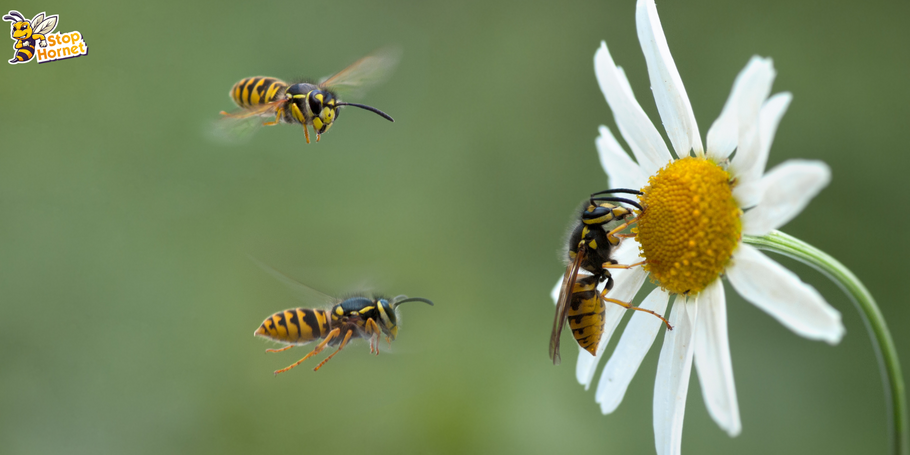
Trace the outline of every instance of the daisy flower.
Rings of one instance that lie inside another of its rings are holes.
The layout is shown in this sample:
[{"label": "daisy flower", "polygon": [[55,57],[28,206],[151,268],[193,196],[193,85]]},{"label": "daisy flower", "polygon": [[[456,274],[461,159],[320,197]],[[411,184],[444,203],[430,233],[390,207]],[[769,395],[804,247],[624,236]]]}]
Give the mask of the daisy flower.
[{"label": "daisy flower", "polygon": [[[779,122],[792,99],[789,93],[770,94],[775,72],[770,58],[753,57],[738,75],[725,106],[708,131],[704,148],[690,103],[666,41],[653,0],[638,0],[636,10],[637,28],[659,114],[677,159],[634,97],[624,71],[615,64],[604,42],[594,57],[596,77],[616,120],[619,132],[631,150],[634,161],[604,125],[595,143],[612,187],[641,189],[640,203],[645,207],[638,220],[634,238],[626,238],[613,253],[620,265],[646,261],[642,267],[614,271],[615,286],[608,297],[630,302],[648,277],[658,286],[640,306],[665,315],[671,295],[676,295],[669,319],[674,329],[666,332],[659,360],[654,391],[653,419],[657,454],[680,454],[684,410],[693,359],[710,416],[732,437],[740,433],[741,427],[728,340],[725,292],[720,278],[725,276],[740,295],[801,336],[837,344],[845,332],[838,312],[815,290],[790,271],[741,240],[743,235],[764,235],[793,219],[830,180],[829,167],[818,161],[790,160],[765,173],[768,153]],[[595,397],[605,415],[615,410],[663,323],[648,313],[634,312],[600,378]],[[605,315],[605,330],[595,357],[584,351],[580,352],[576,371],[578,381],[588,389],[603,352],[626,309],[610,304]]]}]

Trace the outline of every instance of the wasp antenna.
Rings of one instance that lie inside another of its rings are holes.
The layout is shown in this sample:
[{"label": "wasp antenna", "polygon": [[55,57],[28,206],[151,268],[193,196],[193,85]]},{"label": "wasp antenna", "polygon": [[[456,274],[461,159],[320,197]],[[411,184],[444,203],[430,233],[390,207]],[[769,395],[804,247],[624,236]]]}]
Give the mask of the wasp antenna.
[{"label": "wasp antenna", "polygon": [[390,116],[382,111],[376,108],[362,104],[354,103],[341,102],[336,104],[336,106],[352,106],[367,110],[375,113],[390,121],[390,122],[394,122],[394,119]]},{"label": "wasp antenna", "polygon": [[[397,308],[397,306],[398,306],[402,303],[413,301],[417,301],[426,303],[431,306],[435,305],[430,300],[422,298],[416,297],[414,298],[405,298],[402,300],[397,300],[393,303],[393,307]],[[401,297],[405,297],[403,296],[398,296]]]},{"label": "wasp antenna", "polygon": [[596,198],[592,197],[590,201],[602,201],[619,202],[628,204],[633,206],[642,211],[644,211],[643,207],[638,203],[628,199],[623,198],[605,197]]},{"label": "wasp antenna", "polygon": [[612,189],[599,192],[591,194],[592,197],[598,195],[602,194],[615,193],[626,193],[640,195],[644,194],[640,191],[632,189],[620,188],[615,188],[617,189]]}]

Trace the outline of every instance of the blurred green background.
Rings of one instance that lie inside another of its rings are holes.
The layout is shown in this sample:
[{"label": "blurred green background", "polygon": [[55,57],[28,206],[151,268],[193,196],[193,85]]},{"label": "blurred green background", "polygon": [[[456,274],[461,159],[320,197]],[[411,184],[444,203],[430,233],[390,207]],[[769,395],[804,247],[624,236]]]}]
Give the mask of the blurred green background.
[{"label": "blurred green background", "polygon": [[[0,138],[0,452],[14,454],[339,452],[400,453],[653,453],[652,394],[661,334],[616,413],[607,417],[574,379],[575,349],[567,349],[562,366],[552,367],[545,353],[554,309],[548,294],[564,269],[558,253],[576,206],[588,194],[608,187],[593,144],[599,124],[616,125],[593,76],[593,54],[602,39],[628,74],[639,100],[654,121],[659,123],[635,29],[634,1],[584,2],[225,2],[224,3],[53,1],[9,4],[29,18],[42,11],[61,15],[57,31],[81,31],[90,49],[86,57],[46,64],[0,65]],[[906,366],[910,361],[905,275],[908,246],[907,131],[910,126],[910,3],[897,1],[836,2],[728,2],[701,0],[658,3],[661,20],[704,136],[721,109],[734,78],[753,54],[771,56],[779,73],[773,89],[795,94],[775,140],[769,166],[791,158],[822,159],[832,167],[833,181],[785,231],[818,246],[851,267],[878,298]],[[820,274],[784,258],[774,257],[814,285],[843,316],[848,335],[835,347],[798,337],[728,289],[730,340],[744,431],[732,440],[709,418],[693,373],[683,439],[685,453],[886,453],[886,416],[879,372],[864,325],[849,300]],[[299,126],[264,127],[246,144],[226,147],[206,139],[206,130],[222,109],[234,109],[226,92],[240,78],[262,74],[288,79],[329,75],[381,45],[400,44],[404,57],[390,81],[362,100],[395,116],[396,124],[351,108],[319,143],[306,144]],[[374,359],[361,341],[315,374],[313,362],[274,378],[271,372],[300,358],[307,349],[265,355],[271,344],[250,336],[265,316],[302,304],[287,287],[255,266],[250,254],[316,288],[335,295],[363,288],[430,298],[437,306],[405,305],[401,333],[391,352]],[[12,57],[12,39],[2,47]]]}]

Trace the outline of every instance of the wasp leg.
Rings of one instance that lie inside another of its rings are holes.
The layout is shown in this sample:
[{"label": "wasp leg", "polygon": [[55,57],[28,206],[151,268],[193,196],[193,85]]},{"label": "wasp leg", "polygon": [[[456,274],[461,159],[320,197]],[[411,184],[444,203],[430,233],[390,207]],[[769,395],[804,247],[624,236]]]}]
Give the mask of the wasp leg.
[{"label": "wasp leg", "polygon": [[272,352],[270,353],[281,352],[292,348],[296,345],[289,345],[279,349],[267,349],[266,352]]},{"label": "wasp leg", "polygon": [[309,353],[304,357],[295,363],[283,369],[274,372],[275,375],[285,372],[297,366],[309,358],[320,353],[323,350],[330,340],[340,335],[340,328],[336,328],[329,332],[329,333],[324,340],[315,347],[314,350]]},{"label": "wasp leg", "polygon": [[623,223],[607,233],[608,240],[609,239],[615,238],[616,234],[617,234],[628,227],[639,219],[641,215],[636,215],[635,217]]},{"label": "wasp leg", "polygon": [[316,133],[316,142],[319,142],[320,140],[321,135],[320,133]]},{"label": "wasp leg", "polygon": [[599,298],[604,302],[607,303],[607,302],[616,304],[630,310],[634,310],[649,313],[657,317],[664,322],[668,329],[669,330],[673,330],[673,328],[665,318],[659,314],[651,310],[634,306],[629,303],[625,302],[615,299],[605,297],[605,293],[598,293]]},{"label": "wasp leg", "polygon": [[646,263],[646,261],[642,261],[640,262],[628,265],[613,264],[607,263],[602,264],[602,268],[606,269],[610,268],[627,269],[642,265]]},{"label": "wasp leg", "polygon": [[386,339],[389,345],[389,348],[391,348],[391,337],[387,336]]},{"label": "wasp leg", "polygon": [[[346,334],[342,342],[336,350],[313,369],[317,371],[335,355],[339,352],[344,348],[351,338],[353,334],[353,330],[349,330]],[[340,330],[339,328],[334,330]]]},{"label": "wasp leg", "polygon": [[[379,355],[379,338],[381,331],[378,325],[372,318],[368,318],[366,322],[367,333],[371,334],[370,341],[370,345],[371,353],[376,353],[374,354]],[[375,351],[373,350],[375,345]]]},{"label": "wasp leg", "polygon": [[276,111],[276,116],[274,121],[270,122],[263,123],[263,126],[270,126],[277,125],[279,122],[280,118],[283,113],[284,112],[280,109]]},{"label": "wasp leg", "polygon": [[303,127],[303,129],[305,133],[306,141],[307,144],[311,143],[310,142],[310,137],[308,131],[307,125],[304,122]]}]

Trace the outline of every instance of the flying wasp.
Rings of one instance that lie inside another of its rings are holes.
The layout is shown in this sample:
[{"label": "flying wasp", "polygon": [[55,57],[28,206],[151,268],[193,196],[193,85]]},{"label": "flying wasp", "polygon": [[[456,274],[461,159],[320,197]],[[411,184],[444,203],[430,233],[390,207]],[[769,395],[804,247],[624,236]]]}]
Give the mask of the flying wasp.
[{"label": "flying wasp", "polygon": [[328,347],[338,348],[313,369],[317,371],[353,339],[362,338],[370,340],[370,352],[379,355],[380,336],[384,336],[389,344],[397,338],[399,328],[397,310],[402,303],[411,302],[421,302],[433,305],[430,300],[402,295],[390,299],[382,297],[361,295],[340,299],[326,295],[293,280],[273,270],[268,269],[285,282],[325,302],[330,302],[331,306],[327,309],[297,308],[280,311],[266,318],[253,334],[288,345],[278,349],[269,349],[265,352],[280,352],[321,339],[312,351],[295,363],[285,368],[274,371],[276,375],[290,370]]},{"label": "flying wasp", "polygon": [[[638,220],[633,211],[610,202],[624,203],[643,211],[641,205],[629,199],[600,195],[614,193],[627,193],[641,195],[639,191],[627,189],[613,189],[592,194],[581,211],[578,223],[570,235],[568,251],[568,263],[557,301],[549,348],[549,355],[554,364],[560,363],[560,336],[567,319],[577,344],[595,356],[605,324],[605,303],[615,303],[628,309],[646,312],[659,318],[672,330],[668,321],[662,316],[650,310],[633,306],[629,303],[606,297],[607,292],[612,289],[614,281],[609,269],[627,269],[643,264],[620,265],[611,256],[612,251],[626,234],[619,233]],[[623,222],[609,231],[604,227],[610,222]],[[606,282],[602,292],[596,291],[597,284]],[[581,269],[590,274],[578,276]]]},{"label": "flying wasp", "polygon": [[50,33],[56,27],[58,16],[54,15],[45,18],[45,13],[43,12],[35,16],[31,21],[27,20],[18,11],[12,10],[7,14],[2,17],[2,20],[11,22],[11,38],[17,41],[13,46],[16,51],[9,63],[24,63],[29,61],[34,57],[36,43],[39,39],[41,47],[47,47],[46,34]]},{"label": "flying wasp", "polygon": [[260,76],[245,78],[234,85],[229,94],[240,110],[233,113],[221,112],[225,121],[229,122],[228,129],[240,131],[259,124],[265,118],[275,118],[260,125],[274,125],[280,123],[302,124],[307,142],[311,142],[307,126],[312,126],[316,134],[316,142],[328,130],[337,119],[343,106],[353,106],[373,112],[392,122],[393,118],[379,109],[362,104],[343,102],[338,97],[339,93],[352,95],[359,89],[364,89],[381,81],[389,74],[398,61],[398,50],[385,48],[364,57],[339,72],[316,83],[304,82],[289,84],[276,78]]}]

